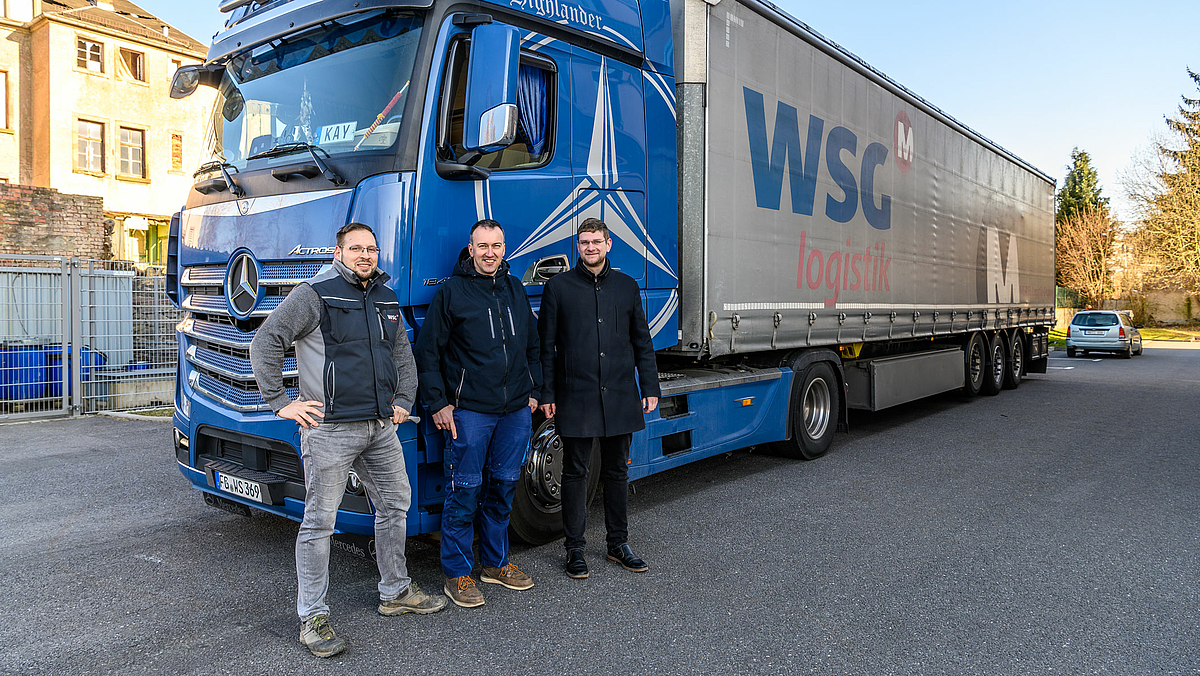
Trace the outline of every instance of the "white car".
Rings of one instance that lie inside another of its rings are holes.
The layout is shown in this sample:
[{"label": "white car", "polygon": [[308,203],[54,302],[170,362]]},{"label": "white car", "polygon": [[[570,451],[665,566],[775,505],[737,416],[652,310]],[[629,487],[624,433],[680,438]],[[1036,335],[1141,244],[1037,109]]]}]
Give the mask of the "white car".
[{"label": "white car", "polygon": [[1143,349],[1141,335],[1126,313],[1115,311],[1089,310],[1076,313],[1067,328],[1066,344],[1068,357],[1075,357],[1077,352],[1101,351],[1119,353],[1126,358],[1141,354]]}]

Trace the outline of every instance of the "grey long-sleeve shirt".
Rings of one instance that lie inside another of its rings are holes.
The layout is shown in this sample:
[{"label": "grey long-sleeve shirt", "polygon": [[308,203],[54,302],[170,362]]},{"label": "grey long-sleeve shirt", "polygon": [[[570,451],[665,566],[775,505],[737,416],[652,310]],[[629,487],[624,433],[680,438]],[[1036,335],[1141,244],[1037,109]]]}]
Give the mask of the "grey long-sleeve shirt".
[{"label": "grey long-sleeve shirt", "polygon": [[[300,399],[325,402],[322,374],[325,368],[324,340],[320,328],[323,301],[309,282],[298,284],[260,326],[250,346],[251,367],[263,398],[276,413],[292,401],[284,387],[282,367],[285,352],[295,342],[299,379]],[[393,403],[409,412],[414,407],[417,385],[417,371],[408,339],[401,323],[396,333],[392,355],[398,375]],[[321,275],[339,274],[356,284],[357,276],[336,259],[331,269]]]}]

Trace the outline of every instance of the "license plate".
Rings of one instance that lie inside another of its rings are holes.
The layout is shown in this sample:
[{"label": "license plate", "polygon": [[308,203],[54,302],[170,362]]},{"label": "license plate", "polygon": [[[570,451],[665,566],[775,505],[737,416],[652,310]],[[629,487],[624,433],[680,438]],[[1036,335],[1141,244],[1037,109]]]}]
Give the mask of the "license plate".
[{"label": "license plate", "polygon": [[1084,330],[1085,335],[1103,335],[1107,333],[1107,330]]},{"label": "license plate", "polygon": [[262,485],[258,483],[233,476],[216,472],[217,485],[222,490],[260,503],[264,503],[263,491]]}]

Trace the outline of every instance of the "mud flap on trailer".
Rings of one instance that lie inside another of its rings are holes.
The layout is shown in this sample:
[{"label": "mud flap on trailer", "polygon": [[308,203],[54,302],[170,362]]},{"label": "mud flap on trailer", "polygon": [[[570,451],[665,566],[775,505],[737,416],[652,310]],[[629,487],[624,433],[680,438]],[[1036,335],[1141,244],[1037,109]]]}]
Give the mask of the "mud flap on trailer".
[{"label": "mud flap on trailer", "polygon": [[1046,373],[1048,363],[1049,349],[1049,327],[1041,326],[1026,334],[1029,340],[1027,345],[1029,357],[1026,363],[1026,373],[1035,373],[1042,374]]}]

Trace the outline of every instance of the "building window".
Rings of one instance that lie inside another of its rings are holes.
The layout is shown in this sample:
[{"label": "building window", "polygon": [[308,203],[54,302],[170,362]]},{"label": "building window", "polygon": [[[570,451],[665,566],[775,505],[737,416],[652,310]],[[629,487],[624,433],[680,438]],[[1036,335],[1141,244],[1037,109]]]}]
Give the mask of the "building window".
[{"label": "building window", "polygon": [[77,120],[77,170],[104,173],[104,124],[83,120]]},{"label": "building window", "polygon": [[183,171],[183,135],[180,133],[171,133],[171,171]]},{"label": "building window", "polygon": [[82,38],[77,38],[77,67],[83,69],[99,73],[104,73],[103,58],[103,44],[98,42]]},{"label": "building window", "polygon": [[142,53],[126,49],[120,49],[120,60],[118,64],[120,69],[121,76],[127,79],[132,79],[145,82],[145,76],[144,65],[145,57]]},{"label": "building window", "polygon": [[120,175],[145,178],[145,166],[144,159],[145,152],[144,141],[145,135],[142,130],[120,127]]},{"label": "building window", "polygon": [[8,106],[9,99],[8,80],[8,73],[5,71],[0,71],[0,128],[7,129],[11,129]]}]

